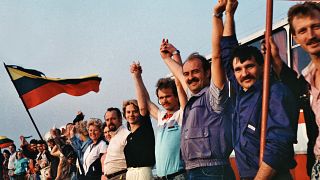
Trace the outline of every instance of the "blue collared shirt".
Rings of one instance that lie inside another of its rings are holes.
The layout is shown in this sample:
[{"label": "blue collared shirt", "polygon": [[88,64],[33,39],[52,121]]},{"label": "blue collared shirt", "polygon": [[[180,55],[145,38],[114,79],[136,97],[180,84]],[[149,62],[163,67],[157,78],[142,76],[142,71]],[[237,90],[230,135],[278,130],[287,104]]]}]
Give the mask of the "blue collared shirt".
[{"label": "blue collared shirt", "polygon": [[[237,45],[237,40],[235,36],[231,36],[229,37],[223,37],[221,43],[222,56],[223,62],[228,78],[235,89],[236,96],[235,101],[235,109],[233,117],[233,141],[236,158],[236,161],[239,171],[241,177],[255,177],[259,167],[260,137],[261,126],[262,94],[262,82],[260,79],[246,91],[243,91],[241,86],[237,82],[230,63],[231,53],[232,49]],[[294,167],[295,167],[296,163],[294,159],[294,154],[293,145],[296,141],[297,137],[297,133],[293,123],[298,118],[297,104],[296,100],[289,89],[281,82],[271,80],[270,84],[269,107],[267,122],[266,137],[266,143],[263,161],[278,172],[285,171]]]}]

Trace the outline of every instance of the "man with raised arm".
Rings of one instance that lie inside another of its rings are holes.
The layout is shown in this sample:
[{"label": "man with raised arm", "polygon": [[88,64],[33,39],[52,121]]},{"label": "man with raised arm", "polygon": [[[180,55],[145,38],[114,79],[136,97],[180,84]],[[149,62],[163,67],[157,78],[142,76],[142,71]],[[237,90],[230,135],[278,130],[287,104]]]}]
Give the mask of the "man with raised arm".
[{"label": "man with raised arm", "polygon": [[259,164],[260,143],[262,98],[262,87],[263,57],[261,53],[257,48],[245,45],[236,47],[238,43],[234,31],[234,17],[235,7],[237,3],[235,0],[228,0],[228,4],[226,8],[226,19],[223,32],[223,37],[221,41],[221,52],[224,68],[229,79],[235,90],[235,111],[233,117],[233,140],[237,166],[240,174],[241,179],[292,179],[289,170],[295,166],[293,145],[296,141],[296,129],[293,120],[296,120],[298,116],[296,101],[292,93],[285,85],[270,76],[270,90],[267,122],[266,135],[266,144],[261,164]]},{"label": "man with raised arm", "polygon": [[104,116],[105,121],[106,125],[109,129],[109,131],[114,133],[114,135],[111,139],[108,146],[106,156],[104,162],[104,172],[107,179],[112,180],[122,180],[126,178],[127,166],[124,153],[124,148],[126,144],[126,139],[127,137],[130,133],[128,129],[124,126],[122,124],[122,116],[121,111],[117,108],[111,107],[109,108],[108,108]]},{"label": "man with raised arm", "polygon": [[[143,82],[141,74],[137,74],[137,78],[133,79],[138,87],[136,87],[143,95],[147,102],[148,109],[153,119],[157,120],[158,128],[155,151],[156,159],[156,167],[157,175],[159,179],[167,179],[171,180],[176,179],[185,179],[185,172],[184,167],[182,161],[180,157],[180,139],[183,110],[187,100],[186,95],[179,81],[178,81],[176,77],[174,81],[171,77],[159,79],[156,86],[156,94],[158,98],[158,103],[166,110],[160,110],[158,106],[150,100],[149,94],[147,91]],[[172,45],[168,43],[168,52],[170,57],[173,57],[174,60],[180,64],[181,64],[181,59],[179,51]],[[132,64],[140,68],[141,68],[140,64]],[[137,71],[141,73],[143,71]]]},{"label": "man with raised arm", "polygon": [[[191,54],[185,61],[182,66],[172,60],[170,54],[167,49],[169,45],[163,40],[160,49],[160,53],[162,58],[172,72],[180,81],[186,90],[190,91],[192,95],[189,99],[185,107],[184,111],[181,132],[181,149],[182,157],[185,163],[188,179],[235,179],[234,174],[229,162],[229,156],[232,150],[231,133],[231,112],[227,112],[228,108],[225,106],[229,104],[228,95],[228,88],[226,84],[225,77],[223,70],[220,66],[220,56],[218,51],[214,51],[212,64],[210,70],[210,65],[206,58],[196,53]],[[213,42],[212,40],[213,49],[219,48],[219,40],[223,32],[218,28],[213,30]],[[224,10],[226,5],[226,0],[217,2],[214,8],[214,12],[219,12]]]},{"label": "man with raised arm", "polygon": [[[308,173],[310,173],[311,166],[315,163],[312,174],[317,177],[319,177],[320,159],[320,138],[319,134],[320,120],[320,55],[320,4],[316,2],[304,2],[306,3],[296,5],[291,7],[288,12],[288,19],[291,29],[292,35],[294,39],[309,55],[311,59],[309,64],[302,72],[303,77],[299,78],[300,82],[305,82],[304,85],[300,85],[298,89],[301,89],[301,87],[308,87],[309,93],[306,93],[309,101],[304,110],[305,118],[307,114],[310,116],[306,118],[307,135],[309,140],[308,145]],[[313,147],[314,154],[311,152]],[[314,158],[316,159],[316,163],[314,162]],[[302,78],[305,81],[301,81]]]},{"label": "man with raised arm", "polygon": [[[281,59],[276,45],[271,38],[270,40],[271,48],[271,52],[273,55],[273,67],[277,76],[284,84],[288,85],[300,102],[300,108],[303,109],[308,139],[307,160],[307,172],[310,177],[312,171],[312,167],[315,163],[315,154],[319,160],[320,154],[320,138],[317,139],[320,120],[320,113],[318,113],[320,108],[320,98],[319,94],[320,84],[320,78],[318,69],[320,68],[320,13],[320,7],[319,3],[313,2],[306,2],[297,4],[291,7],[288,12],[288,19],[292,34],[293,37],[297,44],[300,44],[303,49],[310,55],[311,61],[309,65],[302,71],[302,76],[298,76],[297,72],[287,66]],[[319,174],[319,171],[318,171],[320,164],[318,159],[314,169],[313,175]]]}]

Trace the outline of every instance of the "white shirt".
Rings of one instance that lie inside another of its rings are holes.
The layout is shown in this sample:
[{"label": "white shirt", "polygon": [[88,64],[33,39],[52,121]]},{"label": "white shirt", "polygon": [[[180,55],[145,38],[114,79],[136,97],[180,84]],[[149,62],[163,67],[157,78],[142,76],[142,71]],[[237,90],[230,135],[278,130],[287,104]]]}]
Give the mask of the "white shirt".
[{"label": "white shirt", "polygon": [[10,155],[8,162],[8,169],[15,169],[15,167],[14,163],[16,159],[16,152],[14,152],[14,153]]},{"label": "white shirt", "polygon": [[119,127],[115,133],[116,133],[111,139],[108,147],[106,157],[104,161],[104,173],[107,174],[112,174],[119,171],[123,170],[127,168],[124,152],[124,148],[126,144],[126,139],[130,132],[126,127],[122,125],[122,126]]},{"label": "white shirt", "polygon": [[178,122],[179,126],[181,127],[183,115],[183,111],[181,108],[177,111],[173,113],[175,114],[171,115],[173,116],[167,119],[163,120],[162,120],[165,115],[166,115],[166,111],[163,111],[159,110],[158,113],[158,126],[162,126],[163,125],[170,120],[174,120]]},{"label": "white shirt", "polygon": [[83,158],[83,166],[85,173],[86,175],[88,171],[90,166],[94,161],[100,157],[100,154],[103,154],[107,152],[107,145],[105,141],[101,140],[98,144],[93,144],[89,145],[84,154]]}]

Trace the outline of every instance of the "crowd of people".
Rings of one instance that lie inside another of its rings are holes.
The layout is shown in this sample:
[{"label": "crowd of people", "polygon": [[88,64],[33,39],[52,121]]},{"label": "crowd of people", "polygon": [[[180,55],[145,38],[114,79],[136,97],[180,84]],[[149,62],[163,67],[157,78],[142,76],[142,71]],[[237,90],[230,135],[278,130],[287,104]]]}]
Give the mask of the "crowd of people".
[{"label": "crowd of people", "polygon": [[[103,120],[92,118],[85,120],[82,111],[62,130],[54,128],[50,130],[50,137],[47,141],[34,139],[29,142],[21,135],[20,149],[13,144],[2,151],[1,160],[2,167],[0,179],[65,179],[80,180],[84,179],[139,180],[159,179],[160,180],[235,179],[235,173],[230,164],[229,157],[234,149],[237,167],[241,180],[266,179],[282,180],[292,178],[289,170],[296,166],[293,146],[297,141],[297,130],[299,110],[302,106],[309,108],[313,119],[307,123],[309,140],[308,147],[308,175],[313,179],[319,178],[320,160],[320,137],[317,132],[320,125],[320,52],[320,4],[313,2],[307,2],[290,7],[288,18],[294,40],[312,57],[310,63],[299,78],[296,72],[288,67],[280,58],[277,46],[270,36],[270,46],[272,58],[272,70],[270,74],[270,87],[265,147],[262,161],[259,165],[260,139],[262,108],[263,60],[265,45],[261,45],[261,50],[255,47],[238,44],[235,29],[234,15],[238,5],[237,0],[219,0],[213,8],[212,21],[212,54],[211,63],[203,56],[194,52],[182,63],[179,50],[167,39],[163,39],[160,45],[160,56],[175,78],[160,78],[156,85],[157,103],[152,102],[142,79],[142,65],[138,62],[133,62],[130,67],[133,82],[135,86],[136,98],[124,101],[122,109],[111,107],[106,110]],[[311,100],[301,105],[300,97],[306,94]],[[151,118],[157,122],[157,136],[154,135]],[[156,178],[152,171],[154,166],[156,171]],[[230,87],[233,91],[230,98],[229,91]],[[128,124],[123,124],[123,117]]]}]

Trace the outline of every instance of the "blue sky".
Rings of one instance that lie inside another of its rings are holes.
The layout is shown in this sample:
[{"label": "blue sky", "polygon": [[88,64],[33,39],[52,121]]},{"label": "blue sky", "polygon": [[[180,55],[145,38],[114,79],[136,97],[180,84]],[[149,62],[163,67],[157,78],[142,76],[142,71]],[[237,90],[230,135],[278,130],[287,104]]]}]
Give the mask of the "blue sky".
[{"label": "blue sky", "polygon": [[[162,38],[168,38],[181,52],[183,60],[192,52],[198,52],[205,55],[210,54],[211,22],[212,8],[216,1],[206,0],[94,0],[87,1],[82,0],[0,0],[0,58],[3,62],[41,71],[49,77],[74,78],[91,74],[98,74],[102,79],[99,93],[90,93],[84,96],[78,97],[61,94],[42,104],[30,110],[33,117],[42,135],[54,125],[59,127],[73,120],[78,110],[82,110],[87,118],[94,117],[103,119],[105,109],[112,106],[121,108],[122,100],[134,98],[134,89],[129,70],[129,66],[133,60],[139,60],[143,68],[143,77],[152,99],[156,101],[154,93],[156,81],[161,77],[166,76],[169,72],[159,56],[159,46]],[[36,132],[3,66],[0,66],[0,100],[1,106],[0,110],[1,118],[0,135],[5,135],[17,141],[20,135],[38,137]],[[236,15],[237,32],[239,39],[264,28],[266,0],[241,0]],[[294,2],[274,0],[274,23],[286,17],[287,10]]]}]

